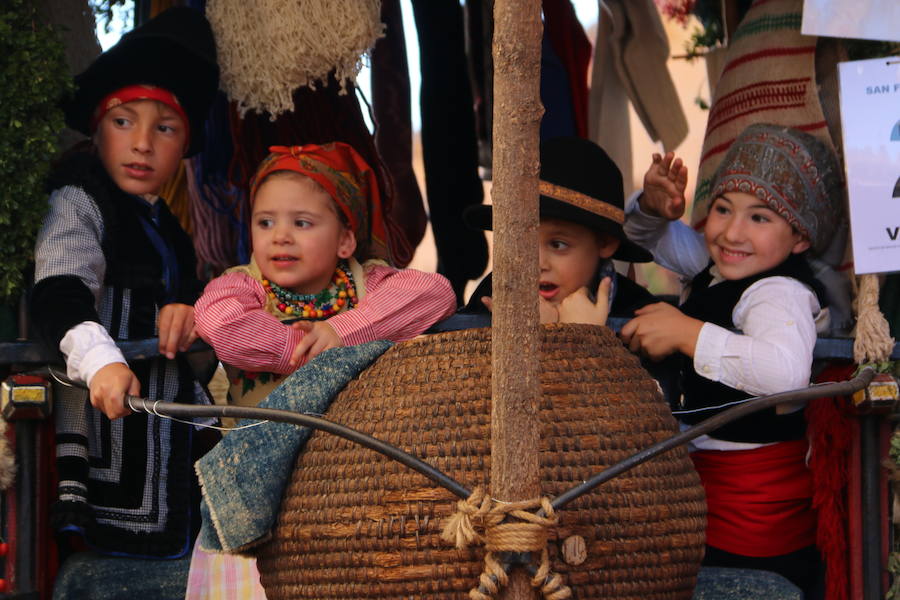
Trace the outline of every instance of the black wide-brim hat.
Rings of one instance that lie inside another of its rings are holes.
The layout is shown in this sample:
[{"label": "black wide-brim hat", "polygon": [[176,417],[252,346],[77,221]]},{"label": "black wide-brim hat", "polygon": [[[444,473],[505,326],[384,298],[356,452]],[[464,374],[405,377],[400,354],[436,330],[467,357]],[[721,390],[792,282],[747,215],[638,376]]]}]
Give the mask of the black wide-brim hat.
[{"label": "black wide-brim hat", "polygon": [[67,126],[91,136],[91,121],[95,110],[101,100],[111,93],[126,86],[144,84],[163,88],[175,95],[190,121],[190,143],[185,156],[196,154],[203,146],[205,120],[218,88],[219,78],[215,42],[209,23],[201,12],[187,7],[169,8],[139,27],[125,34],[117,44],[96,58],[86,70],[75,77],[76,92],[63,105]]},{"label": "black wide-brim hat", "polygon": [[[620,245],[611,258],[631,262],[651,262],[653,258],[650,252],[628,240],[624,232],[624,194],[621,172],[604,150],[589,140],[572,137],[553,138],[543,143],[540,148],[539,212],[542,219],[558,219],[582,225],[594,231],[610,235],[620,240]],[[487,230],[492,230],[492,206],[488,205],[472,206],[464,212],[464,219],[471,226]]]}]

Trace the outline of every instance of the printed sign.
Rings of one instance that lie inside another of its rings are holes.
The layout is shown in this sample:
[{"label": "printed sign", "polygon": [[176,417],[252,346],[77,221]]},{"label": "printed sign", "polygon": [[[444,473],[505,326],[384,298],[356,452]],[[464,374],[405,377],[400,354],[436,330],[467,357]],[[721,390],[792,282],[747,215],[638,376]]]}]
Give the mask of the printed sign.
[{"label": "printed sign", "polygon": [[801,27],[801,33],[805,35],[853,38],[888,41],[900,41],[900,1],[896,0],[804,0]]},{"label": "printed sign", "polygon": [[849,200],[851,232],[856,274],[900,271],[900,56],[841,63],[839,67],[843,145]]}]

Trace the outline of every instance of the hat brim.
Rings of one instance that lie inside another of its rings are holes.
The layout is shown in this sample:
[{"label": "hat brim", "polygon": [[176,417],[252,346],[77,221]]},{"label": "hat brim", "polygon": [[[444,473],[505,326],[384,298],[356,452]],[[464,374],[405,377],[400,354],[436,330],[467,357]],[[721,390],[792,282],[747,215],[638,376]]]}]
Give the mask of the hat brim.
[{"label": "hat brim", "polygon": [[[545,196],[541,195],[539,209],[541,218],[559,219],[582,225],[594,231],[610,235],[620,240],[620,245],[612,257],[613,259],[639,263],[650,262],[654,259],[650,252],[628,240],[621,225],[610,219],[584,210],[567,203]],[[477,205],[466,209],[463,216],[465,223],[473,228],[484,230],[492,230],[492,205]]]}]

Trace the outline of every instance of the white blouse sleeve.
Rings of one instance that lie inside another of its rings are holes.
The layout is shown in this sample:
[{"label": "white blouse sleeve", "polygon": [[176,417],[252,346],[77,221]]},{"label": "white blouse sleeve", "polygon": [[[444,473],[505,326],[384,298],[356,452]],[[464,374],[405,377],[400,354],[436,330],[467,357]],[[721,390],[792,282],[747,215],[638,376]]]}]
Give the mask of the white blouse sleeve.
[{"label": "white blouse sleeve", "polygon": [[641,192],[637,192],[626,202],[626,220],[623,228],[629,240],[643,247],[652,253],[657,264],[689,279],[704,270],[709,262],[709,255],[702,235],[681,221],[670,221],[661,217],[652,216],[642,211],[638,202]]}]

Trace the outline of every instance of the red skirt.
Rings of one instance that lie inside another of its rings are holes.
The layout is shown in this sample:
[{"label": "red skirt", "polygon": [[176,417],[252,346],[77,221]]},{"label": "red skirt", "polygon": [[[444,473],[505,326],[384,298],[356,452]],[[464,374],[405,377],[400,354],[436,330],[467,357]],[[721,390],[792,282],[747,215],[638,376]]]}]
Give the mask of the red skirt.
[{"label": "red skirt", "polygon": [[690,454],[706,491],[708,508],[707,544],[735,554],[754,557],[777,556],[816,544],[816,513],[812,506],[813,485],[811,473],[804,462],[809,444],[805,439],[779,443],[750,450],[726,451],[697,451]]}]

